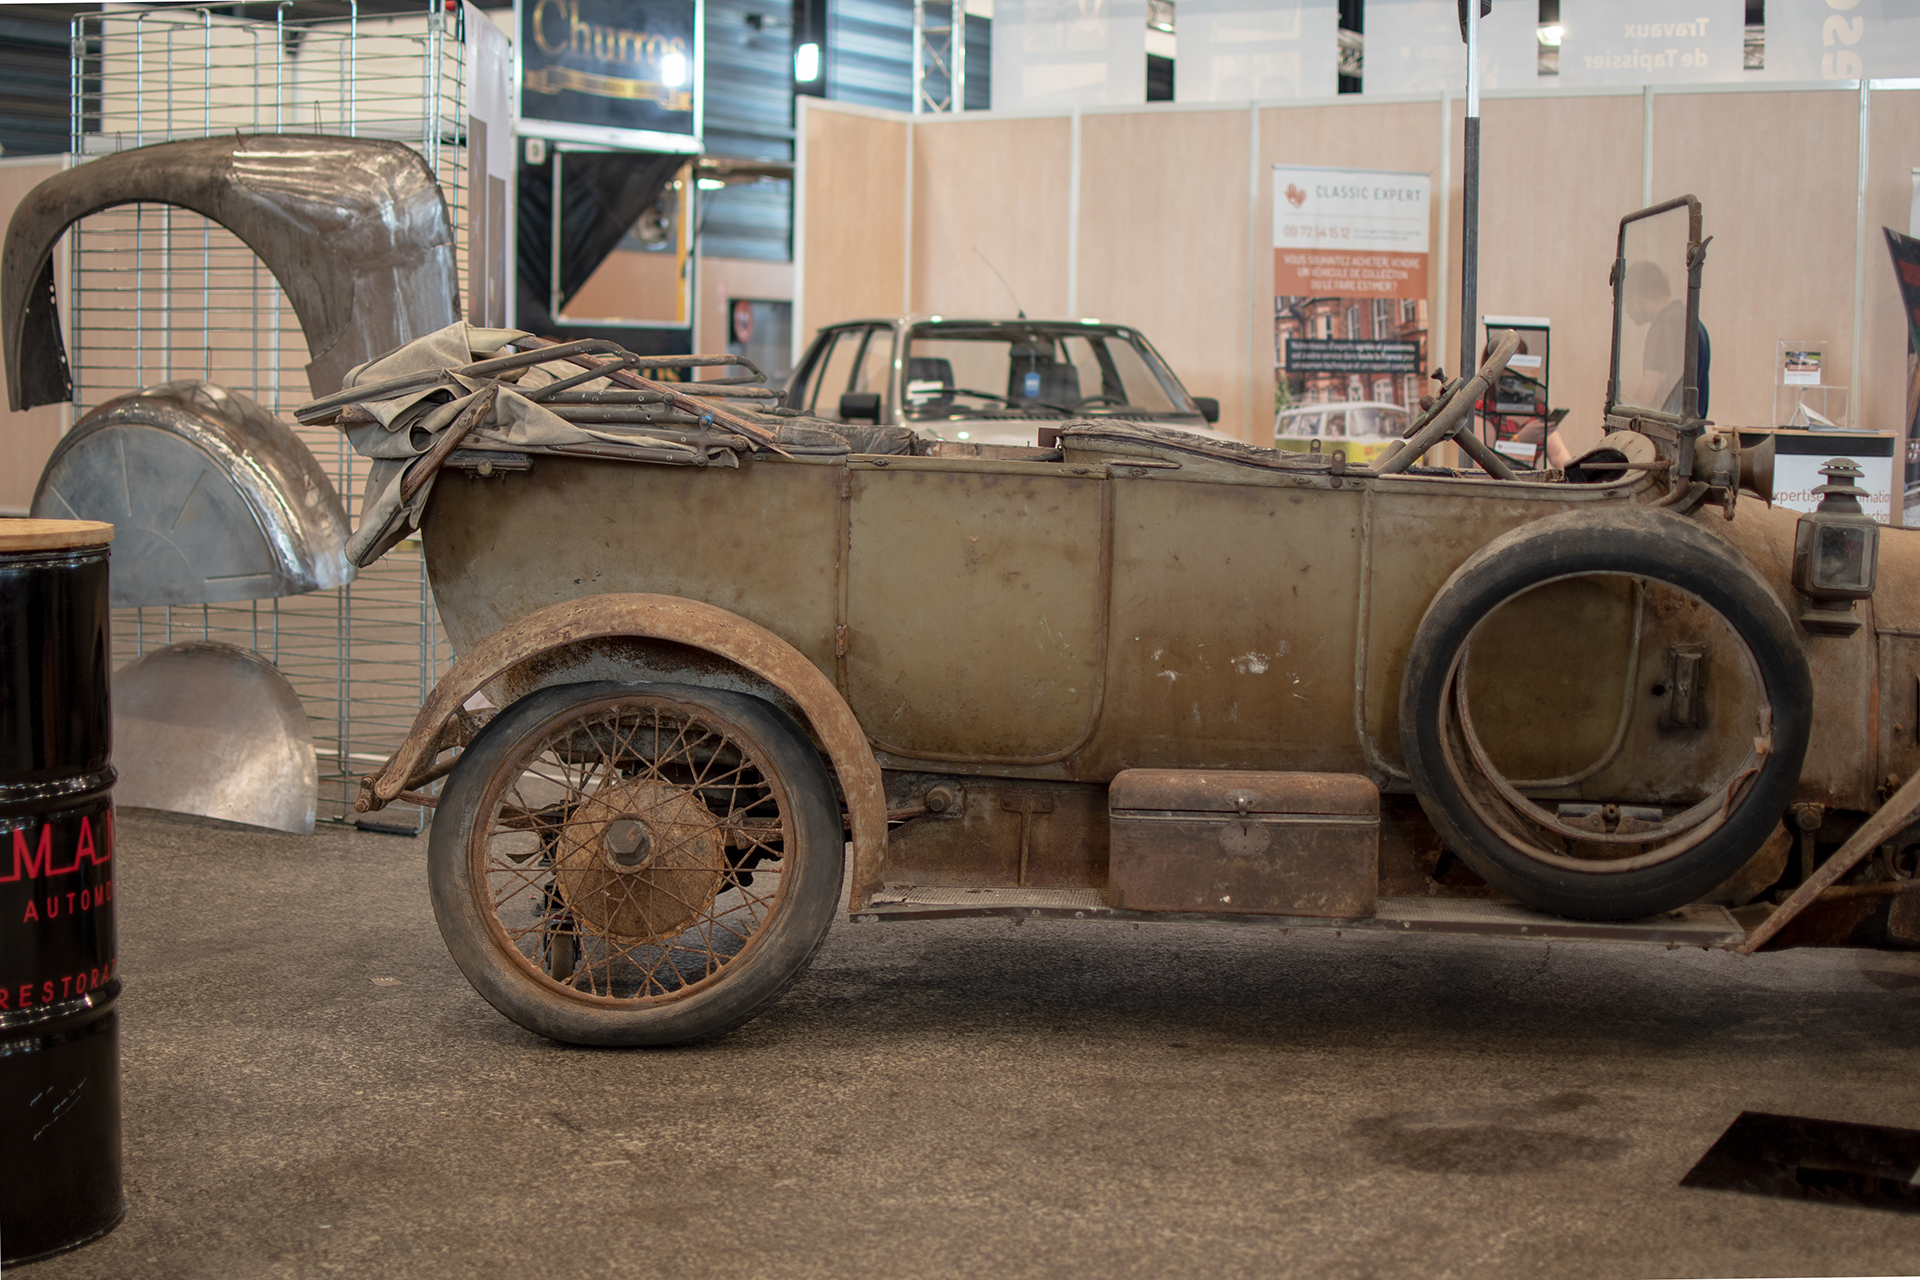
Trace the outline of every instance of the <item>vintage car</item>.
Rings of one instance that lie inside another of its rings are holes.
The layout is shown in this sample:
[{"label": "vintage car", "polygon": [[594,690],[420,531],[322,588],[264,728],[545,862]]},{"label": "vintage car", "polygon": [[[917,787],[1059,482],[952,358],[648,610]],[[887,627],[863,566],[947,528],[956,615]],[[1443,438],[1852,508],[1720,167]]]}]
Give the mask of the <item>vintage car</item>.
[{"label": "vintage car", "polygon": [[1090,320],[1056,321],[953,319],[934,317],[856,320],[820,329],[787,383],[784,403],[814,417],[848,423],[862,421],[908,427],[928,438],[978,446],[1034,446],[1042,430],[1079,417],[1127,419],[1177,427],[1223,440],[1231,438],[1209,427],[1219,416],[1217,400],[1191,396],[1145,337],[1127,326]]},{"label": "vintage car", "polygon": [[1283,451],[1324,452],[1344,458],[1350,464],[1365,464],[1397,445],[1406,428],[1409,415],[1405,407],[1385,401],[1344,401],[1292,405],[1277,412],[1274,423],[1274,447]]},{"label": "vintage car", "polygon": [[[1247,447],[1118,417],[1061,419],[1050,446],[958,457],[904,428],[834,426],[773,405],[749,372],[693,388],[645,376],[659,364],[602,345],[456,327],[371,364],[297,416],[339,425],[390,468],[355,537],[360,563],[417,522],[438,607],[458,656],[392,757],[362,783],[363,810],[404,798],[437,805],[428,857],[432,905],[452,955],[482,996],[523,1027],[563,1042],[678,1044],[728,1031],[770,1004],[804,969],[843,902],[856,922],[980,916],[1244,922],[1727,947],[1920,943],[1912,828],[1920,803],[1920,540],[1863,517],[1843,459],[1811,515],[1768,507],[1770,443],[1698,419],[1689,352],[1654,348],[1693,325],[1654,324],[1620,304],[1629,266],[1648,260],[1690,280],[1685,306],[1696,315],[1705,244],[1691,197],[1630,215],[1620,226],[1607,436],[1564,472],[1517,472],[1461,428],[1517,343],[1508,334],[1474,377],[1457,379],[1372,463]],[[1485,471],[1414,465],[1450,437]]]}]

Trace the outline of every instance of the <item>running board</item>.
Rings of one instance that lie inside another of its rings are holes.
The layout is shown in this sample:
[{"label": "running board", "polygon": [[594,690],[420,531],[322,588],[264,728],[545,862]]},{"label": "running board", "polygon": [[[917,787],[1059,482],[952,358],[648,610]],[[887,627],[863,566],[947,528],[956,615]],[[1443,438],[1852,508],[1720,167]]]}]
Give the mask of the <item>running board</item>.
[{"label": "running board", "polygon": [[1066,889],[887,886],[862,910],[850,914],[854,922],[998,917],[1169,923],[1218,923],[1520,938],[1553,941],[1596,941],[1709,948],[1738,946],[1747,933],[1723,906],[1694,905],[1658,916],[1618,922],[1579,921],[1537,912],[1511,902],[1474,899],[1381,897],[1374,917],[1343,919],[1239,913],[1148,912],[1107,907],[1099,889]]}]

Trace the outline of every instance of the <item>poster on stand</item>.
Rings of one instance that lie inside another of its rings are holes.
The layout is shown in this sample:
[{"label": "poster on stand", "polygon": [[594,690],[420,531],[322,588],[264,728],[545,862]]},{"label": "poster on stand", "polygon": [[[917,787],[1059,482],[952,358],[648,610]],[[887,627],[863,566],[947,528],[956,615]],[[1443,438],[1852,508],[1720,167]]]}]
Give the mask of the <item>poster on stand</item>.
[{"label": "poster on stand", "polygon": [[[1273,170],[1274,320],[1276,436],[1299,436],[1289,423],[1313,423],[1307,434],[1398,435],[1408,412],[1427,389],[1428,276],[1431,181],[1427,173],[1275,165]],[[1322,414],[1287,413],[1288,407],[1318,404],[1355,406]]]}]

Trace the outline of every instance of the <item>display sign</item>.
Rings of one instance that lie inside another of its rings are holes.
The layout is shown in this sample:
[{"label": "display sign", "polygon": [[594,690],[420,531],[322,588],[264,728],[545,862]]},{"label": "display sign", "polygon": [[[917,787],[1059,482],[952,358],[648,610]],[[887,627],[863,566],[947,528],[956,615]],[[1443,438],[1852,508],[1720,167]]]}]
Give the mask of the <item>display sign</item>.
[{"label": "display sign", "polygon": [[1426,173],[1276,165],[1273,172],[1276,403],[1370,401],[1413,407],[1425,389],[1429,237],[1431,182]]},{"label": "display sign", "polygon": [[1419,369],[1419,344],[1412,342],[1370,340],[1316,339],[1288,339],[1285,343],[1285,367],[1291,372],[1312,373],[1363,374],[1378,372],[1393,373],[1416,373]]},{"label": "display sign", "polygon": [[1768,0],[1765,11],[1764,79],[1778,81],[1844,80],[1868,77],[1908,77],[1920,60],[1920,8],[1910,0]]},{"label": "display sign", "polygon": [[[1564,32],[1559,54],[1559,80],[1565,86],[1634,85],[1731,81],[1744,78],[1745,0],[1562,0],[1559,17]],[[1771,55],[1774,16],[1771,6],[1767,14],[1769,59]]]},{"label": "display sign", "polygon": [[1356,297],[1426,298],[1430,183],[1428,174],[1329,168],[1304,168],[1275,165],[1274,174],[1275,293],[1282,296],[1333,294]]},{"label": "display sign", "polygon": [[1818,469],[1833,458],[1849,458],[1865,472],[1858,483],[1868,493],[1861,503],[1864,512],[1881,523],[1889,523],[1896,438],[1890,433],[1782,429],[1775,432],[1774,505],[1801,512],[1812,512],[1820,500],[1813,490],[1828,482]]},{"label": "display sign", "polygon": [[1817,350],[1785,350],[1782,356],[1781,384],[1789,386],[1821,386],[1822,352]]},{"label": "display sign", "polygon": [[1920,345],[1920,239],[1902,235],[1889,228],[1883,228],[1893,263],[1896,279],[1909,328],[1910,341]]},{"label": "display sign", "polygon": [[700,134],[701,6],[697,0],[517,0],[520,134],[655,150],[698,151]]}]

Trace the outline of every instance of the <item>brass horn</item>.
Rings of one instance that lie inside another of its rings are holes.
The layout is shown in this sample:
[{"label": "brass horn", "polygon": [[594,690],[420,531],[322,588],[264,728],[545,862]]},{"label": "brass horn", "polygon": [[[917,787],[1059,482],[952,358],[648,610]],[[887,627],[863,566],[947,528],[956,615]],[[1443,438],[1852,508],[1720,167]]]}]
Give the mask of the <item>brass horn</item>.
[{"label": "brass horn", "polygon": [[1771,506],[1774,499],[1774,479],[1777,436],[1770,432],[1741,432],[1738,486],[1760,498]]}]

